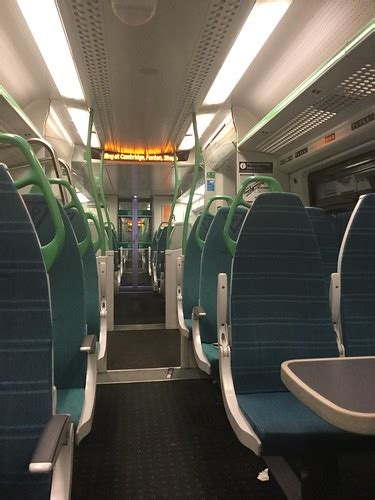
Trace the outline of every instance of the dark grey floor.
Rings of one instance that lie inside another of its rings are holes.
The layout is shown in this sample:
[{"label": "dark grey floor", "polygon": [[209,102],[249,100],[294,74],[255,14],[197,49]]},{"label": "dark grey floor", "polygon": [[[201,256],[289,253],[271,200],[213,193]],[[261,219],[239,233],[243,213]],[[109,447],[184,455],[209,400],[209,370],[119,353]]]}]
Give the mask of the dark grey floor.
[{"label": "dark grey floor", "polygon": [[92,432],[75,450],[72,500],[179,499],[203,500],[208,499],[262,499],[273,500],[285,498],[273,478],[267,484],[257,481],[257,475],[265,466],[263,461],[241,445],[231,429],[226,417],[219,390],[210,380],[190,380],[153,383],[119,384],[98,386],[95,417]]},{"label": "dark grey floor", "polygon": [[180,334],[178,330],[134,330],[130,331],[116,331],[108,333],[107,366],[109,370],[122,369],[157,368],[160,367],[173,367],[180,366]]},{"label": "dark grey floor", "polygon": [[128,292],[120,293],[115,295],[115,314],[114,318],[116,326],[117,325],[150,324],[159,324],[165,322],[165,304],[164,297],[157,292],[149,291],[151,292]]}]

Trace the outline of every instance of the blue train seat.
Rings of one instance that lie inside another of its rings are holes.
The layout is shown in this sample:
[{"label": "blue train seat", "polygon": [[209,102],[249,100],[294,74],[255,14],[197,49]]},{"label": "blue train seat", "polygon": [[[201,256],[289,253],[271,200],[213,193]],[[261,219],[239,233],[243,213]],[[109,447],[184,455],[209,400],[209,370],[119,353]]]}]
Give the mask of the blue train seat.
[{"label": "blue train seat", "polygon": [[166,241],[167,233],[167,227],[163,227],[160,233],[159,237],[157,241],[156,254],[156,274],[157,282],[160,283],[161,275],[164,271],[165,259]]},{"label": "blue train seat", "polygon": [[[85,293],[83,267],[75,234],[64,209],[60,206],[61,217],[64,222],[65,232],[65,240],[63,249],[49,272],[51,295],[53,326],[54,358],[54,378],[57,389],[57,412],[70,414],[76,427],[75,436],[77,444],[91,431],[95,400],[97,364],[96,339],[95,335],[87,335]],[[50,240],[53,229],[46,203],[42,195],[36,194],[27,194],[24,198],[35,226],[37,233],[42,244]]]},{"label": "blue train seat", "polygon": [[[30,500],[62,499],[70,497],[73,442],[73,428],[70,417],[66,415],[53,415],[52,329],[48,279],[38,239],[28,212],[5,166],[0,164],[0,388],[0,435],[1,439],[0,454],[0,495],[2,499],[13,500],[25,499]],[[60,494],[55,493],[58,483]]]},{"label": "blue train seat", "polygon": [[339,249],[339,241],[333,221],[327,216],[323,209],[315,207],[306,207],[306,210],[312,224],[321,254],[324,275],[326,284],[327,292],[329,292],[329,290],[331,279],[331,274],[336,272]]},{"label": "blue train seat", "polygon": [[[199,302],[199,291],[202,250],[198,244],[196,237],[196,232],[200,219],[203,215],[197,218],[191,229],[187,243],[184,258],[182,283],[177,288],[177,302],[179,326],[181,332],[186,336],[190,335],[192,328],[191,314],[193,309]],[[207,212],[201,226],[201,237],[205,240],[209,228],[214,217]]]},{"label": "blue train seat", "polygon": [[375,221],[375,194],[367,194],[360,197],[347,226],[341,246],[337,270],[339,274],[334,277],[338,287],[336,300],[339,331],[347,356],[362,356],[375,354]]},{"label": "blue train seat", "polygon": [[[199,368],[209,374],[218,375],[218,357],[219,357],[217,345],[217,310],[216,293],[217,277],[219,273],[225,273],[230,274],[231,268],[232,257],[228,250],[223,237],[224,226],[229,212],[229,207],[224,207],[219,209],[212,222],[209,228],[202,254],[201,263],[199,293],[199,307],[194,306],[192,317],[192,329],[193,343],[195,358]],[[231,237],[236,240],[242,223],[247,211],[245,208],[237,208],[233,220],[231,227]]]},{"label": "blue train seat", "polygon": [[[230,322],[219,327],[218,337],[220,348],[220,378],[225,408],[232,427],[240,441],[258,455],[288,456],[300,454],[305,456],[327,448],[330,452],[368,446],[368,439],[339,430],[324,421],[301,403],[283,386],[280,375],[280,364],[289,359],[327,357],[338,357],[338,349],[331,322],[319,247],[309,219],[301,201],[296,195],[284,193],[266,193],[259,196],[248,213],[239,236],[233,262],[230,283]],[[220,274],[218,282],[218,304],[221,309],[226,309],[226,277]]]}]

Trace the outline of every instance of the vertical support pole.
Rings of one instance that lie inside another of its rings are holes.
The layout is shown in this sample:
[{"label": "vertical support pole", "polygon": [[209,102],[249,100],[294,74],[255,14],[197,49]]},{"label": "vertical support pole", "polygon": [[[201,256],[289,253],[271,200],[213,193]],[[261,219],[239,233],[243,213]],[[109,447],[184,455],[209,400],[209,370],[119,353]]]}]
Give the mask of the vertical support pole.
[{"label": "vertical support pole", "polygon": [[168,222],[167,234],[166,239],[166,250],[168,250],[170,246],[171,241],[171,237],[170,237],[172,229],[172,225],[175,207],[179,195],[180,187],[180,183],[176,152],[175,154],[174,152],[174,161],[175,183],[175,187],[171,210]]},{"label": "vertical support pole", "polygon": [[139,236],[138,231],[138,198],[133,196],[132,203],[132,286],[137,289],[138,285],[138,240]]},{"label": "vertical support pole", "polygon": [[106,199],[104,193],[103,183],[104,173],[104,152],[101,153],[100,166],[100,173],[99,177],[98,188],[102,202],[106,217],[107,224],[108,228],[108,232],[109,250],[113,250],[113,238],[111,222],[110,218],[107,204]]},{"label": "vertical support pole", "polygon": [[193,198],[198,178],[199,170],[203,165],[203,157],[199,142],[199,139],[197,125],[196,114],[194,111],[192,115],[192,119],[195,141],[195,162],[192,183],[190,190],[188,203],[185,214],[183,232],[183,239],[182,248],[183,256],[185,253],[188,236],[189,221]]}]

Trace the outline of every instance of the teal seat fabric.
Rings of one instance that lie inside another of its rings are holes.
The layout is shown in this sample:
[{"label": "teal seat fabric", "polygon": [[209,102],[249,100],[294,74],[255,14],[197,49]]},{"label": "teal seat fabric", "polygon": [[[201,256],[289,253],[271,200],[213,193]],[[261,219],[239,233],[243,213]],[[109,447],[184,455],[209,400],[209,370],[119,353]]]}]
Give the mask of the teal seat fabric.
[{"label": "teal seat fabric", "polygon": [[[185,323],[189,328],[188,322],[190,322],[190,332],[191,330],[191,316],[193,307],[199,304],[199,291],[201,260],[202,251],[199,246],[196,239],[196,232],[201,216],[199,216],[193,225],[187,243],[185,252],[183,278],[183,307]],[[206,237],[208,230],[213,219],[212,214],[207,214],[204,221],[202,223],[200,237],[204,240]]]},{"label": "teal seat fabric", "polygon": [[219,359],[219,351],[218,347],[211,343],[202,343],[202,348],[205,355],[211,366],[211,373],[216,374],[218,374],[219,366],[218,367]]},{"label": "teal seat fabric", "polygon": [[185,318],[185,324],[189,331],[190,333],[192,330],[192,319],[189,319]]},{"label": "teal seat fabric", "polygon": [[341,243],[343,238],[350,218],[351,216],[351,211],[346,211],[344,212],[340,212],[333,215],[333,219],[336,230],[337,236],[340,245]]},{"label": "teal seat fabric", "polygon": [[79,422],[84,401],[85,395],[85,390],[82,388],[59,389],[57,392],[57,408],[56,412],[59,414],[69,414],[73,422],[76,428]]},{"label": "teal seat fabric", "polygon": [[[82,261],[79,252],[75,235],[64,209],[60,205],[60,212],[65,226],[65,240],[63,249],[49,272],[53,325],[54,361],[54,382],[58,391],[62,389],[71,390],[84,389],[87,366],[87,358],[85,353],[80,352],[80,347],[83,339],[86,334],[86,316],[84,278]],[[24,198],[32,218],[42,245],[51,240],[54,231],[47,206],[42,195],[36,194],[24,195]]]},{"label": "teal seat fabric", "polygon": [[238,402],[241,410],[252,426],[262,443],[262,455],[280,455],[281,453],[285,456],[302,455],[308,455],[316,452],[322,454],[324,450],[349,451],[353,449],[371,449],[374,445],[374,439],[367,436],[361,436],[340,430],[323,420],[308,408],[289,392],[270,392],[266,393],[242,394],[238,396]]},{"label": "teal seat fabric", "polygon": [[[97,268],[96,257],[91,239],[88,247],[82,258],[83,270],[84,274],[85,294],[87,333],[95,335],[99,338],[100,330],[100,317],[99,292]],[[78,241],[82,241],[85,237],[86,233],[85,225],[76,209],[72,208],[65,211],[67,214]]]},{"label": "teal seat fabric", "polygon": [[282,391],[287,390],[280,379],[280,366],[283,361],[291,359],[337,356],[338,350],[331,320],[319,247],[309,219],[300,199],[295,195],[287,193],[263,193],[256,199],[243,224],[233,261],[231,288],[232,369],[236,394]]},{"label": "teal seat fabric", "polygon": [[337,272],[337,264],[339,249],[339,243],[336,230],[334,223],[325,213],[321,208],[313,207],[307,207],[306,210],[312,224],[321,254],[323,269],[326,285],[327,293],[329,293],[331,274]]},{"label": "teal seat fabric", "polygon": [[12,181],[5,166],[0,165],[0,417],[0,498],[6,500],[45,500],[50,498],[51,475],[33,475],[29,473],[28,467],[40,435],[52,414],[52,330],[48,280],[38,240],[28,212]]},{"label": "teal seat fabric", "polygon": [[343,246],[341,262],[341,301],[340,305],[341,325],[346,356],[375,355],[375,194],[368,194],[360,198],[347,233],[346,241],[343,241]]},{"label": "teal seat fabric", "polygon": [[[211,367],[211,373],[217,374],[218,370],[218,352],[216,348],[210,349],[213,343],[217,343],[217,326],[216,322],[217,306],[217,278],[219,273],[226,273],[230,278],[231,272],[231,266],[232,258],[226,245],[223,236],[223,230],[229,210],[228,206],[219,209],[210,226],[207,235],[204,248],[202,254],[201,262],[199,294],[199,305],[201,305],[206,313],[206,316],[200,318],[200,332],[202,348],[210,354],[214,363]],[[230,231],[232,238],[237,239],[237,237],[247,210],[242,208],[237,208]]]}]

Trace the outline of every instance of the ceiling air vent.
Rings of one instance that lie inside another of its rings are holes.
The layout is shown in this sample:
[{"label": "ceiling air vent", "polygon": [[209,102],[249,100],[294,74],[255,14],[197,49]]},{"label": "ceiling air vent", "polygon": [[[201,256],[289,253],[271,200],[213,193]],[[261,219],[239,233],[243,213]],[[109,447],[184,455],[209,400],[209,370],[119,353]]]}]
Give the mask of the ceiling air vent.
[{"label": "ceiling air vent", "polygon": [[274,153],[291,143],[353,105],[367,97],[375,94],[375,67],[369,63],[357,70],[338,85],[328,94],[320,96],[318,100],[293,118],[285,125],[276,131],[267,136],[267,138],[258,145],[256,149],[263,152]]}]

